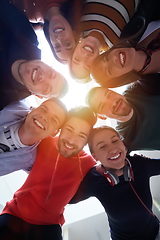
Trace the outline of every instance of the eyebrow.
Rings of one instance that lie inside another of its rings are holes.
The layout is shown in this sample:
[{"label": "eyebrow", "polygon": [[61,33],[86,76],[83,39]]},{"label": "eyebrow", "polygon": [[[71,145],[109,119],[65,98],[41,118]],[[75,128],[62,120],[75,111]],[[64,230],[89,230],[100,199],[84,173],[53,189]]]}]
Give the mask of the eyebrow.
[{"label": "eyebrow", "polygon": [[[104,143],[104,141],[99,141],[101,142],[98,142],[96,146],[101,145],[99,144]],[[115,135],[111,137],[111,140],[116,137],[117,137],[119,136]]]},{"label": "eyebrow", "polygon": [[57,120],[58,124],[60,122],[60,118],[55,114],[53,114],[52,117],[53,117]]},{"label": "eyebrow", "polygon": [[[86,133],[82,132],[79,132],[79,134],[81,134],[87,137],[88,137]],[[70,125],[65,125],[66,128],[66,126],[72,129],[72,130],[76,129],[74,128]]]},{"label": "eyebrow", "polygon": [[97,146],[105,141],[101,141],[99,142],[98,142],[96,146]]},{"label": "eyebrow", "polygon": [[[54,114],[52,114],[52,118],[53,117],[59,122],[60,119],[59,119],[58,115]],[[43,104],[42,105],[48,112],[49,110],[49,114],[51,112],[49,108],[47,108],[49,107]],[[52,107],[51,106],[51,108],[52,108]]]}]

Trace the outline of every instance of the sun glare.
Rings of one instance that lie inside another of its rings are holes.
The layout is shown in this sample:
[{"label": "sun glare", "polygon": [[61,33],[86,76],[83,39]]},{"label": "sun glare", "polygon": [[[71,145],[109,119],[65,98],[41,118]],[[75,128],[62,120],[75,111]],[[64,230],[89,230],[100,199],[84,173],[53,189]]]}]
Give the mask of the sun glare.
[{"label": "sun glare", "polygon": [[72,79],[69,73],[68,66],[60,63],[55,59],[53,55],[42,31],[37,31],[37,34],[39,42],[39,47],[42,51],[42,58],[41,56],[42,61],[43,61],[52,67],[56,70],[60,72],[66,79],[69,85],[69,90],[65,97],[62,100],[65,104],[68,109],[80,105],[85,105],[85,96],[89,89],[97,85],[96,83],[92,81],[92,82],[85,84],[81,84]]}]

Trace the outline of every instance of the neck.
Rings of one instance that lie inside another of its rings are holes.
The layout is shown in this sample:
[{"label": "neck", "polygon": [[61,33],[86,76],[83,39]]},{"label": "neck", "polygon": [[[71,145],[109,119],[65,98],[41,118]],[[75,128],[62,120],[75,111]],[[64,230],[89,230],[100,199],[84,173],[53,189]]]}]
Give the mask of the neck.
[{"label": "neck", "polygon": [[45,18],[45,20],[46,18],[49,22],[53,16],[61,14],[60,12],[60,8],[58,7],[51,7],[51,9],[50,7],[46,13]]},{"label": "neck", "polygon": [[20,77],[19,74],[19,68],[21,63],[25,61],[26,60],[19,60],[15,61],[12,65],[11,70],[11,72],[16,81],[20,82],[22,84],[24,83],[22,82]]},{"label": "neck", "polygon": [[18,134],[21,142],[25,145],[31,146],[32,145],[39,141],[39,139],[37,139],[33,138],[33,136],[28,134],[28,132],[26,128],[25,127],[25,123],[23,123],[20,127],[18,131]]},{"label": "neck", "polygon": [[117,121],[121,122],[125,122],[129,121],[132,117],[134,112],[133,107],[130,112],[127,116],[123,116],[117,119]]}]

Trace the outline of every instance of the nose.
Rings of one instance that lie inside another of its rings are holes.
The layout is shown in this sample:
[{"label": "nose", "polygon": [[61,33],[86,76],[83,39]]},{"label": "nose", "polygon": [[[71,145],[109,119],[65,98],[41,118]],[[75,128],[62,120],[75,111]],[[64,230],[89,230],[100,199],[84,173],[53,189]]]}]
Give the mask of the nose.
[{"label": "nose", "polygon": [[43,119],[43,121],[48,122],[48,118],[46,113],[42,113],[44,114],[41,114],[41,119]]},{"label": "nose", "polygon": [[68,136],[68,141],[70,144],[74,144],[75,146],[76,142],[76,136],[74,134],[70,134],[69,138]]}]

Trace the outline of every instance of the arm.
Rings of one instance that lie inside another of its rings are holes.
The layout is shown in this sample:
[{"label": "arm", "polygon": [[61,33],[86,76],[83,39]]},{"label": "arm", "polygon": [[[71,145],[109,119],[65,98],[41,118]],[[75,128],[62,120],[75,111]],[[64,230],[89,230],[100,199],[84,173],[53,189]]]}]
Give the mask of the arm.
[{"label": "arm", "polygon": [[137,11],[133,16],[129,22],[124,28],[121,34],[120,39],[125,39],[130,40],[133,42],[133,46],[136,46],[141,37],[146,29],[149,23],[149,22],[154,20],[154,14],[159,6],[160,5],[159,0],[141,0],[138,7]]},{"label": "arm", "polygon": [[93,196],[92,193],[92,186],[91,182],[92,183],[91,179],[92,175],[92,172],[94,168],[92,168],[86,175],[80,185],[76,193],[69,203],[69,204],[73,204],[78,202],[81,201],[82,201],[92,196]]},{"label": "arm", "polygon": [[12,122],[10,121],[16,122],[14,121],[18,121],[26,117],[26,115],[30,112],[30,108],[25,104],[21,101],[17,101],[19,102],[13,102],[5,107],[4,109],[0,111],[0,128],[2,125],[6,125],[10,123]]},{"label": "arm", "polygon": [[15,36],[19,36],[17,35],[21,34],[26,37],[25,38],[30,40],[31,43],[37,46],[38,46],[38,42],[37,37],[30,22],[28,20],[23,13],[22,13],[17,9],[7,0],[1,0],[0,3],[0,21],[2,21],[4,23],[8,30],[10,30]]},{"label": "arm", "polygon": [[151,73],[153,74],[149,74],[143,75],[143,79],[138,80],[138,82],[141,86],[145,93],[149,94],[150,95],[160,95],[160,73]]}]

